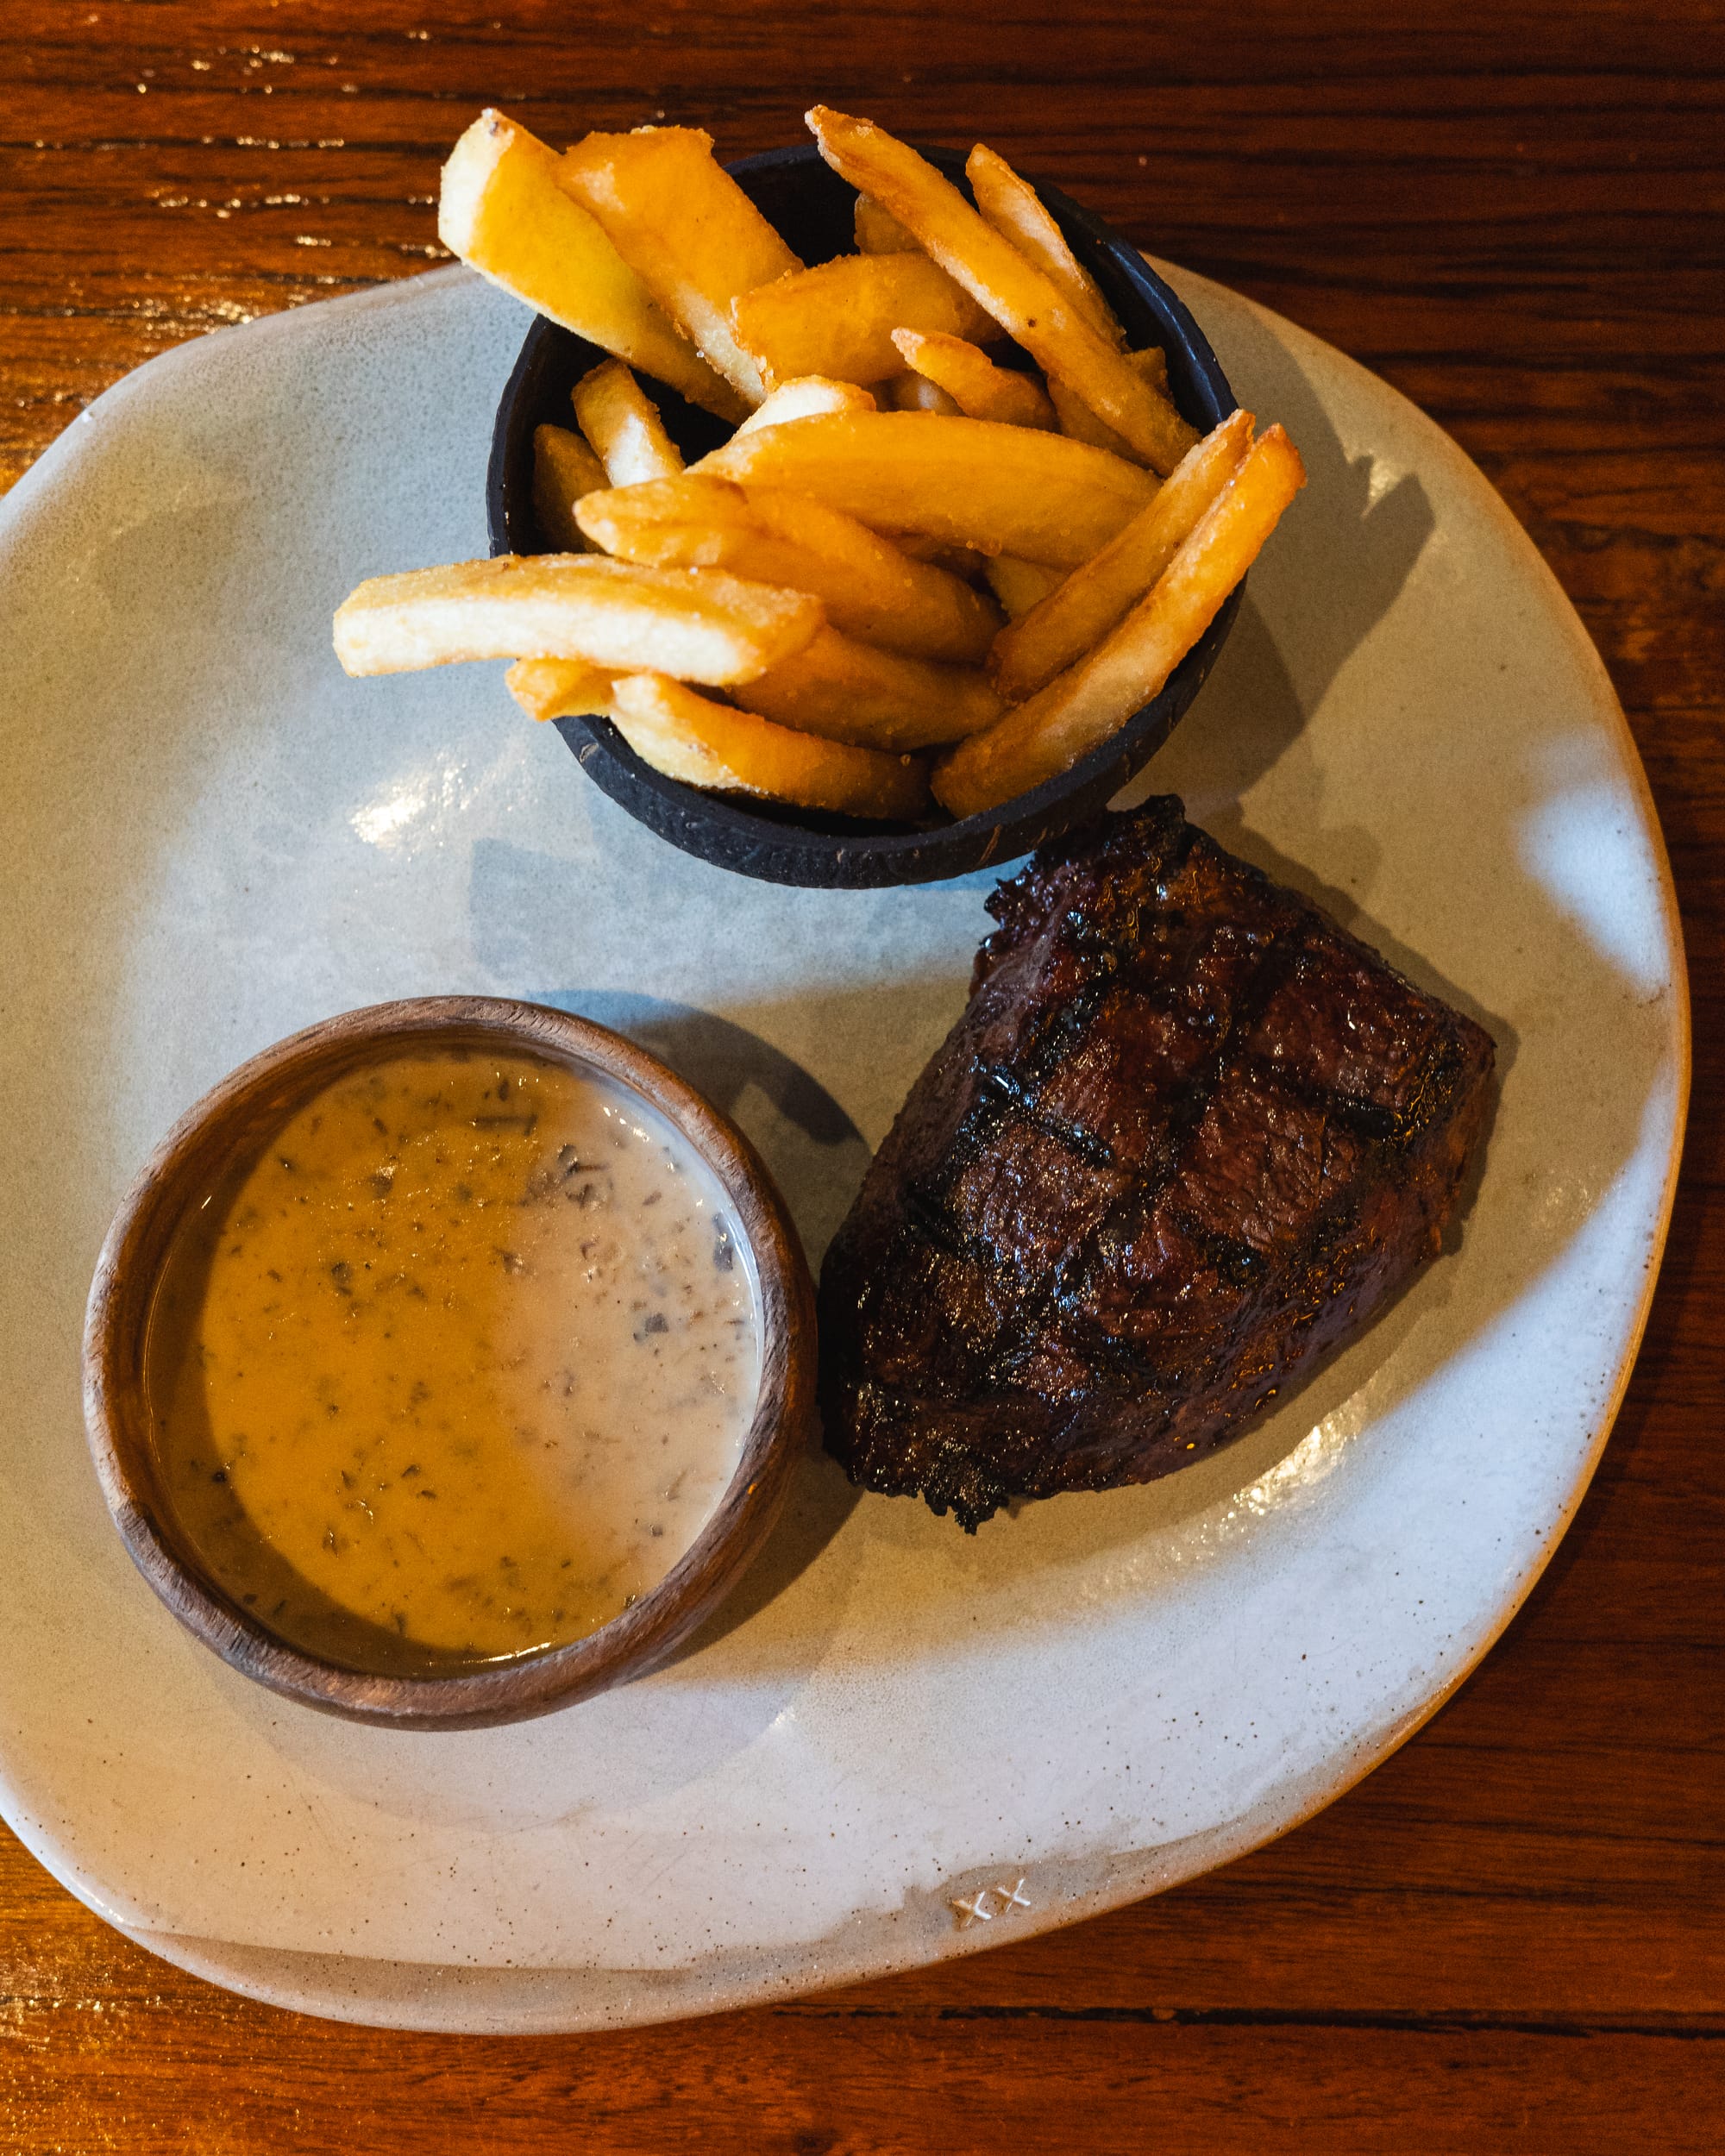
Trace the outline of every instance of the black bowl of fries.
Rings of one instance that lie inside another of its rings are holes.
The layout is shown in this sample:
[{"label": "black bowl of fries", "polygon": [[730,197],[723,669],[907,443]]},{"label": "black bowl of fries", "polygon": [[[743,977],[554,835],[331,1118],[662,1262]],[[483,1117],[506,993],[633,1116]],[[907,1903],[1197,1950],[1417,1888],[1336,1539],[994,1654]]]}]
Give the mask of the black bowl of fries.
[{"label": "black bowl of fries", "polygon": [[[742,579],[731,668],[649,642],[637,674],[550,659],[521,659],[510,683],[523,707],[555,723],[590,779],[634,816],[682,849],[734,871],[786,884],[861,888],[950,878],[1014,857],[1099,812],[1164,742],[1202,685],[1233,623],[1251,536],[1221,534],[1222,561],[1194,598],[1190,538],[1249,462],[1251,433],[1204,335],[1180,300],[1123,237],[1050,185],[1032,191],[994,159],[1010,187],[1046,210],[1076,274],[1069,289],[1121,360],[1153,393],[1148,433],[1126,442],[942,272],[893,215],[892,176],[853,186],[840,126],[914,164],[914,154],[864,123],[816,112],[816,143],[744,159],[725,168],[777,236],[759,285],[732,304],[729,360],[717,348],[728,332],[694,323],[700,352],[731,377],[697,404],[637,360],[634,373],[543,312],[533,323],[501,401],[491,456],[488,507],[493,557],[602,552],[671,578]],[[892,333],[901,369],[885,380],[849,288],[885,278],[903,284],[902,313],[931,327]],[[919,154],[1011,237],[1012,198],[994,215],[989,169],[938,148]],[[807,598],[781,589],[748,605],[745,595],[791,581],[783,562],[819,561],[800,586],[817,594],[821,625],[811,639]],[[736,424],[764,388],[771,393],[759,423]],[[631,154],[642,136],[589,136]],[[1124,613],[1138,623],[1136,648],[1120,649]],[[971,459],[943,465],[949,438]],[[930,412],[964,421],[933,433]]]}]

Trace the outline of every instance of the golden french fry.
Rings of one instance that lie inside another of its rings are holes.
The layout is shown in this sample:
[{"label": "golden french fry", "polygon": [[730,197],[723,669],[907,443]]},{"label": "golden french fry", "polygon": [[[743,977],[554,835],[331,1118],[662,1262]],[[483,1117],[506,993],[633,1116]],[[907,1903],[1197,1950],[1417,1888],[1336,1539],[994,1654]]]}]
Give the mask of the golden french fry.
[{"label": "golden french fry", "polygon": [[612,555],[658,566],[723,567],[736,576],[815,594],[834,628],[895,653],[962,664],[984,658],[1000,625],[998,613],[984,597],[942,568],[913,561],[860,522],[807,497],[691,474],[680,479],[586,496],[579,508],[582,532]]},{"label": "golden french fry", "polygon": [[[825,739],[901,752],[958,739],[998,714],[999,699],[977,696],[978,675],[969,669],[922,668],[824,630],[810,649],[815,661],[806,669],[795,660],[750,684],[747,696],[768,719]],[[617,719],[616,674],[583,661],[518,660],[507,671],[505,683],[520,708],[537,721],[594,714]],[[963,717],[954,714],[952,693],[954,675],[959,678],[958,701],[969,703]],[[894,669],[909,666],[909,680],[895,679]]]},{"label": "golden french fry", "polygon": [[1189,445],[1172,408],[1155,394],[1060,287],[984,220],[955,187],[913,150],[874,124],[817,105],[806,116],[825,161],[850,183],[869,194],[915,235],[928,254],[969,291],[980,305],[1039,363],[1045,374],[1062,379],[1160,473],[1170,470]]},{"label": "golden french fry", "polygon": [[505,685],[521,709],[536,720],[547,721],[570,716],[613,716],[612,692],[616,673],[581,660],[523,659],[511,665],[505,674]]},{"label": "golden french fry", "polygon": [[980,583],[988,558],[969,547],[956,545],[935,537],[915,533],[899,531],[892,534],[891,543],[912,561],[932,564],[944,568],[956,578],[971,583]]},{"label": "golden french fry", "polygon": [[737,298],[731,310],[732,328],[738,342],[755,361],[768,387],[798,375],[819,374],[866,385],[886,379],[904,367],[892,335],[899,326],[967,336],[991,334],[994,324],[966,292],[923,253],[843,255],[812,269],[801,269]]},{"label": "golden french fry", "polygon": [[572,395],[575,413],[582,431],[603,466],[605,478],[612,487],[679,476],[685,467],[682,457],[665,429],[658,410],[623,364],[612,359],[589,372],[576,385]]},{"label": "golden french fry", "polygon": [[877,405],[871,392],[849,381],[839,381],[815,374],[787,379],[769,392],[762,404],[735,431],[738,434],[828,412],[850,411],[874,411]]},{"label": "golden french fry", "polygon": [[1057,588],[1063,580],[1062,571],[1001,555],[988,561],[986,571],[988,583],[1011,621],[1016,622]]},{"label": "golden french fry", "polygon": [[[712,744],[725,718],[737,716],[692,694],[693,711],[672,693],[681,686],[648,674],[620,677],[619,682],[662,684],[656,696],[637,693],[637,711],[626,714],[617,702],[614,683],[608,716],[642,761],[668,777],[703,790],[763,793],[770,789],[746,782]],[[750,745],[747,729],[740,729],[744,760]]]},{"label": "golden french fry", "polygon": [[532,498],[539,528],[555,552],[582,552],[587,543],[574,517],[574,505],[580,496],[607,483],[605,470],[586,441],[573,430],[543,424],[535,429]]},{"label": "golden french fry", "polygon": [[1170,380],[1165,353],[1161,347],[1149,347],[1141,350],[1127,352],[1124,355],[1128,366],[1150,385],[1166,396],[1170,396]]},{"label": "golden french fry", "polygon": [[990,672],[1005,699],[1017,705],[1035,693],[1101,641],[1161,576],[1182,543],[1226,484],[1251,446],[1252,415],[1238,410],[1189,453],[1149,505],[1097,554],[1072,571],[1057,590],[1000,635],[991,655]]},{"label": "golden french fry", "polygon": [[978,420],[919,413],[840,413],[800,420],[735,438],[693,467],[699,473],[808,494],[879,530],[917,532],[987,555],[1006,553],[1070,569],[1097,550],[1152,496],[1155,483],[1134,466],[1057,435]]},{"label": "golden french fry", "polygon": [[[1129,444],[1092,412],[1083,401],[1057,379],[1051,379],[1048,386],[1063,434],[1135,461],[1141,461]],[[1142,352],[1123,354],[1126,363],[1174,411],[1168,395],[1168,378],[1164,355],[1160,348],[1150,348]],[[1176,413],[1173,423],[1189,446],[1198,439],[1197,431]]]},{"label": "golden french fry", "polygon": [[855,243],[858,253],[875,254],[921,252],[919,241],[897,219],[865,195],[858,195],[854,210]]},{"label": "golden french fry", "polygon": [[659,569],[582,555],[498,557],[373,579],[356,588],[335,615],[335,648],[344,669],[354,676],[401,672],[467,660],[526,657],[581,658],[615,670],[662,668],[718,686],[745,682],[810,641],[824,624],[823,609],[812,596],[746,582],[716,571]]},{"label": "golden french fry", "polygon": [[437,225],[441,240],[460,259],[536,310],[677,389],[684,396],[724,418],[737,418],[748,406],[683,339],[594,219],[559,186],[557,153],[495,110],[487,110],[461,135],[442,170]]},{"label": "golden french fry", "polygon": [[967,159],[966,170],[981,216],[1026,259],[1044,273],[1078,307],[1096,330],[1118,349],[1125,348],[1126,334],[1094,279],[1076,260],[1057,224],[1033,190],[999,154],[979,142]]},{"label": "golden french fry", "polygon": [[698,470],[671,479],[599,491],[585,497],[578,507],[578,521],[586,538],[613,556],[656,566],[690,567],[721,567],[738,534],[747,536],[759,528],[742,486]]},{"label": "golden french fry", "polygon": [[1057,378],[1049,378],[1048,392],[1056,411],[1060,431],[1070,438],[1098,447],[1137,463],[1144,461],[1116,432],[1095,416],[1084,401]]},{"label": "golden french fry", "polygon": [[825,738],[901,752],[950,743],[993,724],[1003,708],[1003,700],[975,667],[944,665],[877,649],[827,628],[800,651],[748,684],[749,705],[768,718]]},{"label": "golden french fry", "polygon": [[[833,624],[884,649],[963,665],[981,660],[1001,627],[1000,611],[983,587],[984,557],[969,549],[901,533],[887,538],[853,518],[801,495],[750,487],[750,500],[773,515],[776,529],[838,559],[842,555],[850,579],[850,591],[844,601],[852,618]],[[862,534],[883,555],[865,556]]]},{"label": "golden french fry", "polygon": [[900,328],[893,331],[893,342],[909,367],[945,392],[963,415],[1024,427],[1051,429],[1056,425],[1056,411],[1045,394],[1028,374],[995,366],[975,343],[955,336]]},{"label": "golden french fry", "polygon": [[565,154],[556,171],[559,183],[597,222],[665,312],[687,332],[700,352],[753,407],[765,391],[754,361],[737,344],[731,326],[731,305],[737,296],[801,266],[796,256],[712,155],[711,138],[701,130],[672,127],[643,128],[630,134],[591,134]]},{"label": "golden french fry", "polygon": [[620,678],[612,687],[613,721],[637,754],[656,769],[696,787],[768,795],[802,807],[877,819],[913,818],[927,805],[925,761],[824,740],[781,726],[756,714],[718,704],[661,674],[640,674]]},{"label": "golden french fry", "polygon": [[946,391],[920,373],[906,369],[878,386],[883,408],[908,412],[920,411],[955,417],[962,415],[957,403]]},{"label": "golden french fry", "polygon": [[1193,529],[1150,592],[1099,646],[987,731],[965,740],[936,766],[936,796],[957,818],[994,807],[1057,776],[1105,741],[1159,693],[1174,669],[1198,642],[1232,590],[1246,572],[1306,476],[1298,454],[1279,424],[1267,429]]},{"label": "golden french fry", "polygon": [[697,470],[673,479],[601,491],[584,498],[578,508],[578,519],[586,537],[609,554],[658,567],[718,567],[738,540],[761,530],[743,486]]}]

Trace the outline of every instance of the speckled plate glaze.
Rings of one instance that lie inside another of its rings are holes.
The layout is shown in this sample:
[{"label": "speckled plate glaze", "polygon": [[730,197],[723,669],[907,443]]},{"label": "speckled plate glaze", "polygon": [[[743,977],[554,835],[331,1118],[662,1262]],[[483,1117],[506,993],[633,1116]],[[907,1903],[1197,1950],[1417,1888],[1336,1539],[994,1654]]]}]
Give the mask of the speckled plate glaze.
[{"label": "speckled plate glaze", "polygon": [[261,1692],[187,1637],[133,1572],[104,1513],[79,1426],[78,1329],[93,1260],[118,1195],[162,1130],[224,1070],[276,1037],[351,1005],[436,991],[525,995],[598,1016],[652,1044],[742,1122],[776,1172],[816,1260],[909,1082],[960,1007],[991,878],[878,893],[786,890],[734,878],[665,847],[583,781],[557,736],[522,721],[492,667],[349,684],[329,655],[329,611],[362,575],[486,551],[483,480],[492,416],[522,333],[516,308],[458,272],[215,335],[153,362],[90,409],[0,506],[5,616],[5,1262],[0,1307],[0,1805],[57,1877],[134,1940],[222,1984],[317,2014],[430,2029],[550,2030],[674,2016],[939,1959],[1153,1892],[1251,1848],[1339,1794],[1427,1718],[1491,1644],[1548,1558],[1589,1480],[1637,1346],[1666,1219],[1688,1076],[1685,989],[1666,866],[1640,769],[1601,665],[1552,579],[1490,487],[1433,424],[1356,365],[1211,285],[1174,274],[1243,396],[1296,436],[1313,479],[1258,569],[1214,680],[1148,776],[1226,843],[1303,889],[1496,1036],[1503,1083],[1485,1164],[1450,1249],[1363,1340],[1234,1451],[1152,1489],[1030,1506],[968,1538],[912,1502],[863,1497],[812,1458],[768,1551],[683,1659],[628,1689],[510,1730],[414,1736],[338,1723]]}]

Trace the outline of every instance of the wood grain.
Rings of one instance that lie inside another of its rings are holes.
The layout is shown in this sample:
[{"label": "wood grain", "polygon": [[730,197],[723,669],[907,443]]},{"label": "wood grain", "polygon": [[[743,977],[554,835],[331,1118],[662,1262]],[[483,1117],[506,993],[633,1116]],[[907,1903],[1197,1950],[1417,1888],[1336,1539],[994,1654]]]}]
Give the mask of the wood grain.
[{"label": "wood grain", "polygon": [[17,2150],[274,2152],[436,2147],[965,2152],[1000,2147],[1257,2151],[1714,2150],[1725,2143],[1724,1496],[1717,1463],[1725,1370],[1722,930],[1725,923],[1725,20],[1714,0],[1511,0],[1484,10],[1446,0],[1203,0],[1169,11],[1112,0],[955,0],[938,15],[865,0],[844,14],[727,0],[658,4],[220,0],[10,0],[0,17],[0,472],[14,479],[92,395],[179,339],[438,260],[430,206],[441,155],[474,109],[495,101],[549,136],[664,117],[707,125],[727,155],[792,140],[813,95],[938,142],[985,139],[1086,198],[1146,246],[1241,287],[1371,364],[1440,419],[1499,485],[1584,615],[1628,708],[1664,819],[1685,917],[1696,1004],[1696,1110],[1669,1255],[1641,1360],[1599,1477],[1549,1573],[1490,1661],[1435,1722],[1356,1792],[1274,1847],[1182,1890],[1065,1933],[842,1995],[672,2028],[583,2040],[442,2040],[343,2029],[248,2005],[185,1977],[109,1932],[9,1842],[0,1854],[0,2144]]}]

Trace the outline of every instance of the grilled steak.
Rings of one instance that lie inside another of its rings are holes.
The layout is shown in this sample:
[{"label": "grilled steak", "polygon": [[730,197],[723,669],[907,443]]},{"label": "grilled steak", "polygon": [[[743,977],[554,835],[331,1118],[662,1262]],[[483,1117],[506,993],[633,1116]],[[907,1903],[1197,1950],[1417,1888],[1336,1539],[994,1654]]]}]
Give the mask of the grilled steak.
[{"label": "grilled steak", "polygon": [[1479,1026],[1414,987],[1311,903],[1214,845],[1165,797],[1046,849],[988,902],[1000,927],[981,947],[968,1009],[913,1087],[827,1256],[821,1287],[822,1388],[827,1443],[856,1482],[881,1492],[919,1494],[971,1530],[1009,1497],[1146,1482],[1214,1452],[1327,1353],[1356,1333],[1437,1245],[1484,1119],[1494,1045]]}]

